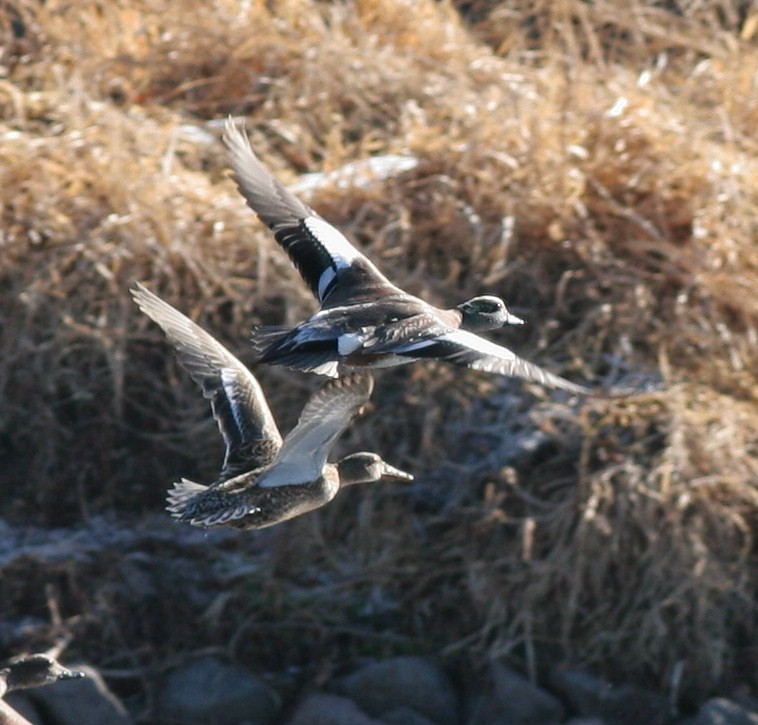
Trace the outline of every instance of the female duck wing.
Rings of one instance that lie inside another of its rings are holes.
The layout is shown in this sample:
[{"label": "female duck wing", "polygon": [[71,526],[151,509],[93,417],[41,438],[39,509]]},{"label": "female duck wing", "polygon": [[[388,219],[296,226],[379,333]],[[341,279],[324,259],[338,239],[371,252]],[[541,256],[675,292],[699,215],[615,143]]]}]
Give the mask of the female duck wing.
[{"label": "female duck wing", "polygon": [[348,300],[358,302],[398,293],[400,290],[389,282],[370,261],[347,240],[344,235],[291,193],[269,173],[254,153],[245,133],[229,117],[222,139],[228,151],[238,188],[250,207],[273,232],[277,241],[287,253],[308,286],[324,307],[343,304]]},{"label": "female duck wing", "polygon": [[301,484],[318,480],[322,475],[331,449],[338,438],[361,408],[369,400],[373,387],[373,377],[367,372],[357,372],[327,381],[312,396],[306,404],[295,427],[286,437],[272,465],[258,480],[258,485],[263,488]]},{"label": "female duck wing", "polygon": [[507,348],[496,344],[474,333],[457,329],[449,329],[433,338],[416,340],[405,344],[395,345],[394,352],[398,355],[419,358],[437,359],[478,370],[501,375],[517,377],[552,388],[562,389],[575,394],[592,395],[592,391],[585,387],[571,382],[521,358]]},{"label": "female duck wing", "polygon": [[144,313],[160,326],[175,349],[179,360],[195,382],[200,385],[206,398],[210,399],[213,412],[226,445],[226,451],[220,480],[226,480],[238,474],[270,463],[283,441],[257,379],[243,364],[213,337],[183,314],[138,283],[131,292],[136,303]]}]

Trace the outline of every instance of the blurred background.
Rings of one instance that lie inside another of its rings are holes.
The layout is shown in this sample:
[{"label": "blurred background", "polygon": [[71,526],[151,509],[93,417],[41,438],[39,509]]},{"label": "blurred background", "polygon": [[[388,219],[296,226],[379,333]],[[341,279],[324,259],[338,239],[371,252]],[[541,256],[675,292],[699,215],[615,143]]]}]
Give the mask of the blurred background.
[{"label": "blurred background", "polygon": [[[276,716],[284,723],[308,692],[323,690],[368,663],[411,656],[434,662],[448,676],[462,721],[468,718],[470,694],[491,681],[493,663],[555,692],[560,673],[575,672],[666,698],[668,716],[693,714],[711,696],[756,696],[758,476],[758,138],[758,13],[748,1],[473,2],[184,0],[180,2],[9,0],[0,9],[0,658],[51,648],[95,668],[137,722],[181,722],[161,712],[166,675],[202,655],[260,677],[280,700]],[[358,244],[395,283],[445,308],[482,293],[500,294],[527,325],[486,334],[538,364],[579,383],[638,390],[627,398],[583,400],[471,371],[426,363],[378,373],[373,403],[340,440],[338,455],[367,447],[417,476],[415,484],[355,487],[319,511],[262,532],[203,531],[174,522],[164,510],[166,490],[181,477],[211,482],[224,452],[206,400],[177,363],[162,334],[132,303],[128,287],[139,280],[218,337],[257,374],[283,431],[290,430],[317,378],[256,365],[249,340],[253,323],[296,323],[316,306],[289,260],[235,190],[219,137],[227,114],[244,120],[254,148],[273,173]],[[567,717],[582,711],[561,695]]]}]

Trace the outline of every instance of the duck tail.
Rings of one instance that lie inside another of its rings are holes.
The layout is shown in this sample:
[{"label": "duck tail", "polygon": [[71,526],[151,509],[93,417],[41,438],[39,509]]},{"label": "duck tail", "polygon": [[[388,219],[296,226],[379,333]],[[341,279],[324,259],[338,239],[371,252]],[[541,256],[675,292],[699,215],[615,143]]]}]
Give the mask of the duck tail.
[{"label": "duck tail", "polygon": [[332,339],[321,339],[298,341],[293,334],[293,328],[260,325],[252,328],[252,346],[257,352],[261,362],[276,365],[303,372],[311,372],[330,377],[338,377],[339,359],[336,341]]},{"label": "duck tail", "polygon": [[200,494],[207,490],[207,486],[182,478],[180,482],[175,482],[172,489],[168,493],[167,498],[168,504],[167,509],[175,518],[187,520],[189,504]]},{"label": "duck tail", "polygon": [[251,339],[253,347],[259,354],[264,355],[276,347],[292,332],[292,328],[279,326],[257,325],[252,328],[251,335]]},{"label": "duck tail", "polygon": [[175,482],[167,497],[168,504],[167,509],[175,519],[187,522],[195,526],[206,527],[220,526],[260,511],[259,507],[251,506],[243,497],[236,493],[220,491],[214,487],[205,486],[183,478],[180,482]]}]

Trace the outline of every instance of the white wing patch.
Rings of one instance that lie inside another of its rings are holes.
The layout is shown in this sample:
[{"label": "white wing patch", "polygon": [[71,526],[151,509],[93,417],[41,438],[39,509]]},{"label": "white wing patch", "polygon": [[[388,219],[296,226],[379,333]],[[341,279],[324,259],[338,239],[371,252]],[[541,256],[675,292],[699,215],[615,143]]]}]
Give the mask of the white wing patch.
[{"label": "white wing patch", "polygon": [[317,366],[313,368],[312,371],[313,373],[325,376],[334,378],[338,377],[338,369],[339,363],[336,361],[330,361]]},{"label": "white wing patch", "polygon": [[304,219],[302,223],[305,227],[320,243],[331,257],[332,266],[324,270],[318,282],[318,291],[319,299],[323,299],[325,293],[336,276],[337,272],[350,266],[353,261],[361,256],[345,236],[329,223],[318,217],[312,216]]},{"label": "white wing patch", "polygon": [[244,428],[239,413],[239,404],[235,394],[236,370],[226,367],[221,369],[221,378],[223,387],[227,397],[230,402],[230,408],[238,430],[240,431]]},{"label": "white wing patch", "polygon": [[[454,330],[439,337],[437,340],[451,342],[463,346],[481,355],[482,359],[472,362],[470,366],[474,369],[486,371],[491,370],[491,366],[498,361],[504,361],[509,362],[517,359],[517,355],[507,348],[492,342],[476,334],[461,330]],[[495,358],[490,360],[486,358]]]},{"label": "white wing patch", "polygon": [[339,355],[346,356],[361,348],[366,340],[366,335],[360,331],[355,333],[347,333],[340,335],[337,339],[337,347]]},{"label": "white wing patch", "polygon": [[320,300],[323,300],[327,289],[332,282],[336,277],[336,273],[331,266],[326,268],[319,278],[318,287],[318,296]]},{"label": "white wing patch", "polygon": [[332,258],[335,266],[338,270],[349,266],[353,260],[361,256],[345,236],[329,223],[318,217],[312,216],[304,219],[303,223],[306,228],[324,247]]}]

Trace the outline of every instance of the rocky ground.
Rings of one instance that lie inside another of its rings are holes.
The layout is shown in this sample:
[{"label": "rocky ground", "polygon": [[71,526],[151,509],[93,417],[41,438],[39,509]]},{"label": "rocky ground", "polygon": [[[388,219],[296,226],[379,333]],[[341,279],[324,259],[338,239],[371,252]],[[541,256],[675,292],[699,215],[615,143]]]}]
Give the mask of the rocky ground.
[{"label": "rocky ground", "polygon": [[[158,706],[151,722],[167,725],[520,725],[718,725],[755,725],[758,721],[758,699],[736,692],[733,698],[712,698],[703,703],[693,715],[683,716],[675,712],[669,700],[655,693],[636,687],[618,687],[582,671],[554,671],[549,688],[538,687],[507,666],[495,662],[475,686],[461,690],[435,661],[420,657],[406,656],[366,663],[357,670],[335,680],[328,689],[310,691],[286,709],[275,688],[252,673],[209,654],[190,661],[165,674],[156,692]],[[85,679],[62,682],[7,696],[7,702],[34,725],[126,725],[146,721],[130,710],[112,693],[96,670],[81,665]]]},{"label": "rocky ground", "polygon": [[[614,684],[585,671],[556,666],[542,672],[539,686],[501,661],[475,671],[446,666],[432,657],[413,655],[362,659],[343,672],[311,676],[307,687],[292,688],[300,679],[296,666],[290,673],[257,672],[232,661],[220,647],[179,655],[159,671],[138,668],[98,669],[84,663],[66,662],[70,669],[82,671],[86,677],[7,694],[6,702],[35,725],[126,725],[145,722],[157,725],[390,725],[637,725],[644,724],[719,725],[755,725],[758,721],[758,700],[743,689],[704,701],[697,709],[686,714],[679,709],[674,691],[669,697],[643,687]],[[128,596],[129,602],[119,617],[139,617],[169,597],[194,603],[199,624],[208,614],[208,607],[231,583],[250,574],[251,561],[244,562],[232,545],[238,534],[224,531],[209,534],[176,524],[161,515],[132,528],[119,528],[116,523],[98,519],[85,529],[21,531],[5,526],[0,537],[0,570],[5,576],[20,567],[30,575],[29,587],[40,587],[37,577],[53,582],[63,569],[71,580],[82,585],[93,568],[108,567],[112,573],[99,594],[104,598]],[[52,636],[46,622],[12,618],[4,620],[2,633],[6,643],[20,637],[27,641]],[[91,624],[94,628],[119,626],[106,604]],[[144,553],[164,549],[164,556]],[[138,690],[128,684],[142,682]]]}]

